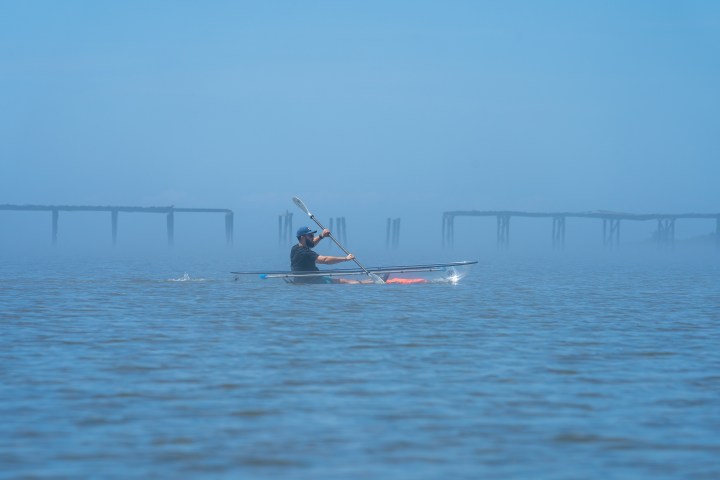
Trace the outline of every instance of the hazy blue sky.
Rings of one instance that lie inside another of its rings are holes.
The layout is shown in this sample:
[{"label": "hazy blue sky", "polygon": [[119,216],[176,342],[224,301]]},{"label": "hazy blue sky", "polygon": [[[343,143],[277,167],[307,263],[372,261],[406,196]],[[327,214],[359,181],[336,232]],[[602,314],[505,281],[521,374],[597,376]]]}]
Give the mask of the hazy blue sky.
[{"label": "hazy blue sky", "polygon": [[166,205],[234,208],[238,223],[254,228],[273,225],[278,212],[294,209],[289,197],[299,195],[321,216],[346,214],[362,222],[389,216],[426,217],[439,234],[441,211],[455,209],[595,210],[719,212],[720,206],[720,1],[506,1],[394,1],[181,2],[16,1],[0,0],[0,203]]}]

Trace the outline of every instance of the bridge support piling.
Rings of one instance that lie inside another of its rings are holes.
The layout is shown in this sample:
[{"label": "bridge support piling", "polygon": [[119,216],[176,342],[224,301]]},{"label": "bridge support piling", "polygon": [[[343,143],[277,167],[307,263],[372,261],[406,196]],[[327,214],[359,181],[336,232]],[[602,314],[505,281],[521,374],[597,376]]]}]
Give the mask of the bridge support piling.
[{"label": "bridge support piling", "polygon": [[396,219],[387,218],[386,243],[386,248],[398,248],[399,244],[400,218],[394,218]]},{"label": "bridge support piling", "polygon": [[675,219],[660,218],[656,221],[658,221],[658,227],[656,235],[656,241],[659,246],[666,247],[673,247],[674,245]]},{"label": "bridge support piling", "polygon": [[232,247],[234,240],[234,216],[233,212],[227,212],[225,215],[225,222],[226,244],[227,247]]},{"label": "bridge support piling", "polygon": [[292,216],[293,214],[286,210],[285,214],[279,215],[278,220],[278,246],[284,246],[286,241],[292,243],[293,239],[292,228]]},{"label": "bridge support piling", "polygon": [[52,244],[55,245],[57,244],[58,232],[58,230],[59,210],[53,208],[52,213]]},{"label": "bridge support piling", "polygon": [[344,216],[337,219],[338,227],[341,231],[341,236],[343,240],[343,244],[347,244],[346,227],[346,220]]},{"label": "bridge support piling", "polygon": [[400,244],[400,218],[388,218],[387,225],[387,229],[385,233],[385,248],[397,248]]},{"label": "bridge support piling", "polygon": [[111,211],[112,238],[112,245],[116,247],[117,239],[118,217],[118,211],[115,209]]},{"label": "bridge support piling", "polygon": [[347,243],[345,217],[330,217],[329,229],[331,233],[339,242],[343,244]]},{"label": "bridge support piling", "polygon": [[564,250],[565,244],[565,216],[554,216],[553,219],[553,223],[552,244],[554,249]]},{"label": "bridge support piling", "polygon": [[509,248],[509,233],[510,215],[497,215],[497,243],[498,249],[505,249]]},{"label": "bridge support piling", "polygon": [[292,243],[294,236],[292,231],[293,229],[293,213],[286,211],[285,224],[286,233],[285,236],[288,240],[288,241]]},{"label": "bridge support piling", "polygon": [[174,244],[174,212],[170,211],[167,215],[167,234],[168,246],[172,247]]},{"label": "bridge support piling", "polygon": [[604,217],[603,220],[603,243],[604,247],[609,248],[616,248],[619,246],[620,230],[620,219]]}]

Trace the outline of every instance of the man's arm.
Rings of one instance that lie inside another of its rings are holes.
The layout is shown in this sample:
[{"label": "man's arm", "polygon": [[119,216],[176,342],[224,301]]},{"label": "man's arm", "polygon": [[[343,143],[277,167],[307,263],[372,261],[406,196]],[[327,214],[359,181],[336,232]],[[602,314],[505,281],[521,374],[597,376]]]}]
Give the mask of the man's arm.
[{"label": "man's arm", "polygon": [[317,237],[314,237],[313,242],[316,247],[322,239],[330,235],[330,231],[328,229],[324,229]]},{"label": "man's arm", "polygon": [[316,263],[326,264],[330,265],[331,264],[335,264],[347,261],[352,261],[355,257],[351,254],[344,257],[330,256],[323,256],[321,255],[316,258]]}]

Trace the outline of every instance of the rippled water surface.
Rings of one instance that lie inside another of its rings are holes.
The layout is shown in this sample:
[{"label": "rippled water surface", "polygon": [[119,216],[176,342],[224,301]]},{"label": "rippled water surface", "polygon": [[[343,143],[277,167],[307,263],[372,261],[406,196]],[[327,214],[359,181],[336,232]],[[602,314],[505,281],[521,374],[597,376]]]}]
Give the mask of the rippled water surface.
[{"label": "rippled water surface", "polygon": [[40,260],[4,259],[0,281],[0,477],[70,478],[99,477],[363,479],[368,478],[634,478],[720,478],[720,261],[712,256],[704,261],[656,261],[539,259],[482,261],[459,285],[293,285],[250,277],[235,281],[229,270],[251,266],[225,260],[47,258]]}]

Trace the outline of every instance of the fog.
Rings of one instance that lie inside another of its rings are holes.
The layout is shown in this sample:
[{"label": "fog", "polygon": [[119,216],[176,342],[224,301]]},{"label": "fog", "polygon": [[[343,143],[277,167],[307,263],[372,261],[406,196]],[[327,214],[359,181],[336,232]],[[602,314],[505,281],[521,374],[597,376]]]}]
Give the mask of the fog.
[{"label": "fog", "polygon": [[[3,2],[0,11],[0,204],[161,206],[227,208],[235,212],[235,259],[258,252],[286,257],[287,246],[278,243],[278,215],[293,211],[293,228],[312,223],[290,201],[297,194],[325,224],[332,217],[346,217],[348,245],[358,256],[403,261],[422,256],[473,258],[495,252],[495,218],[456,218],[454,251],[441,250],[442,213],[449,210],[608,211],[643,213],[720,213],[720,135],[720,3],[709,1],[669,2],[409,2],[141,2]],[[0,249],[28,254],[51,249],[51,213],[0,211]],[[110,213],[60,212],[57,249],[112,249]],[[176,214],[175,250],[226,253],[223,214]],[[129,252],[156,252],[168,248],[164,214],[120,213],[117,248]],[[510,250],[552,252],[550,219],[512,219]],[[567,252],[602,251],[602,221],[567,219]],[[645,249],[658,225],[649,221],[622,223],[622,248]],[[712,220],[677,220],[677,246],[692,246],[716,229]],[[402,218],[400,249],[385,250],[386,218]]]}]

